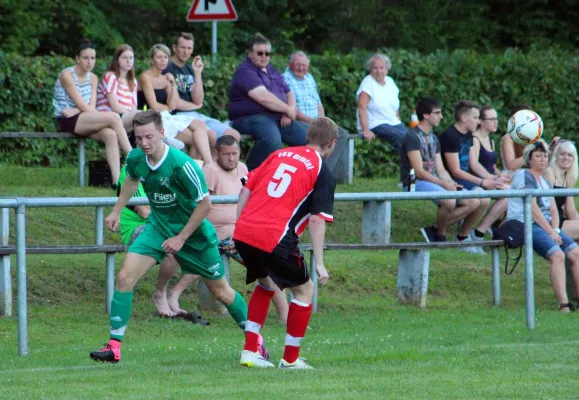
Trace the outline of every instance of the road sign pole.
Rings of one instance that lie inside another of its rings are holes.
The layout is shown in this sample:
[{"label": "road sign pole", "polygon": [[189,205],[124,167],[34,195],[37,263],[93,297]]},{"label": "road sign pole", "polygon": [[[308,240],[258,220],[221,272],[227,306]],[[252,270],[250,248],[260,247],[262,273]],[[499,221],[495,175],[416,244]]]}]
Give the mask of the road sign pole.
[{"label": "road sign pole", "polygon": [[215,20],[213,21],[212,22],[212,61],[215,62],[217,57],[217,21]]}]

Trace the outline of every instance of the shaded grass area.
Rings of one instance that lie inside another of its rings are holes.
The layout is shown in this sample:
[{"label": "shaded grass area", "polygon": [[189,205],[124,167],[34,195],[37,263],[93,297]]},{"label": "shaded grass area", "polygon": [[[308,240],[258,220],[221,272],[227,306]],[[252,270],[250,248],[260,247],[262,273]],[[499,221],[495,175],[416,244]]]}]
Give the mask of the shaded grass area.
[{"label": "shaded grass area", "polygon": [[[523,271],[519,267],[512,276],[501,275],[502,307],[492,308],[490,256],[471,255],[454,250],[431,251],[428,308],[424,310],[396,305],[397,252],[331,251],[325,255],[331,279],[320,291],[320,312],[315,314],[303,345],[303,354],[318,370],[288,374],[278,370],[258,371],[241,369],[237,364],[243,336],[229,318],[207,313],[212,325],[206,328],[183,322],[157,319],[151,299],[157,270],[150,271],[136,288],[134,310],[123,348],[123,362],[116,366],[92,364],[87,355],[107,339],[108,318],[105,313],[105,255],[27,256],[30,312],[29,324],[30,356],[17,357],[17,318],[0,318],[0,398],[183,398],[187,397],[238,398],[272,397],[283,398],[574,398],[577,392],[577,358],[576,315],[559,315],[549,281],[547,264],[535,257],[535,284],[538,327],[532,332],[525,328]],[[76,169],[40,169],[0,166],[0,196],[114,196],[110,189],[76,188]],[[94,242],[94,208],[56,209],[28,209],[27,230],[28,244],[85,244]],[[393,207],[393,242],[422,240],[418,229],[434,220],[435,206],[426,202],[394,202]],[[357,203],[336,203],[335,222],[328,230],[328,242],[360,243],[362,206]],[[283,352],[284,329],[278,326],[273,310],[263,331],[275,362]],[[353,186],[339,186],[338,192],[396,191],[395,180],[357,180]],[[253,288],[243,284],[244,269],[232,261],[232,284],[247,299]],[[197,308],[196,288],[189,288],[183,296],[182,305],[187,309]],[[107,243],[120,242],[116,234],[106,233]],[[117,271],[124,256],[116,256]]]}]

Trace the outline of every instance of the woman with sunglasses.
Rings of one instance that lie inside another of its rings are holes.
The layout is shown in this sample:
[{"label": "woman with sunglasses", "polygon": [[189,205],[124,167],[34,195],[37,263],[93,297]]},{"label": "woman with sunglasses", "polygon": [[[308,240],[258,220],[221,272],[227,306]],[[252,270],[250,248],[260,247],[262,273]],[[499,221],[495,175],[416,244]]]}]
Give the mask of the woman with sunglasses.
[{"label": "woman with sunglasses", "polygon": [[[562,312],[569,312],[574,310],[574,306],[569,303],[566,288],[566,277],[565,260],[570,261],[570,269],[576,288],[579,288],[579,248],[576,242],[559,228],[559,215],[555,200],[551,197],[532,197],[532,216],[533,222],[532,226],[533,248],[535,252],[550,262],[550,272],[551,284],[559,303],[558,309]],[[512,189],[549,189],[552,185],[542,176],[549,164],[549,147],[545,141],[541,139],[526,147],[523,152],[524,165],[528,169],[519,169],[514,176],[512,183]],[[508,204],[507,220],[515,219],[523,223],[523,198],[510,198]]]},{"label": "woman with sunglasses", "polygon": [[[545,172],[544,176],[555,189],[562,188],[574,188],[577,182],[578,174],[578,168],[577,149],[573,142],[566,140],[560,140],[554,151],[550,161],[550,165]],[[579,240],[579,216],[572,196],[556,196],[555,200],[559,215],[559,228],[568,235],[575,240]]]},{"label": "woman with sunglasses", "polygon": [[89,40],[82,40],[76,56],[77,65],[65,69],[61,72],[55,84],[53,102],[55,117],[60,131],[72,133],[78,136],[90,138],[105,143],[106,157],[115,187],[120,173],[120,163],[119,144],[126,155],[132,150],[120,116],[115,112],[100,112],[96,110],[96,100],[98,80],[97,76],[92,73],[95,63],[96,56],[95,45]]},{"label": "woman with sunglasses", "polygon": [[163,75],[162,71],[167,68],[171,53],[168,47],[162,44],[155,44],[149,51],[151,63],[151,68],[143,72],[139,77],[138,107],[141,109],[145,107],[159,111],[161,114],[166,142],[175,148],[179,141],[185,144],[189,149],[189,156],[194,159],[202,159],[205,165],[213,163],[207,130],[205,123],[189,115],[172,115],[171,112],[177,107],[179,96],[175,79],[171,73]]}]

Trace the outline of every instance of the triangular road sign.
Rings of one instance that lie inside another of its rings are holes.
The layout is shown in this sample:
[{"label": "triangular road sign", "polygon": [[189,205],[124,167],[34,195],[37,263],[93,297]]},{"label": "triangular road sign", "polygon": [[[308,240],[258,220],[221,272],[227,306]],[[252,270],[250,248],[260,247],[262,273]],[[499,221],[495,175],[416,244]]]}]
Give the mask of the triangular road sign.
[{"label": "triangular road sign", "polygon": [[191,22],[202,21],[200,22],[213,21],[236,21],[238,18],[236,11],[231,0],[194,0],[187,15],[187,21]]}]

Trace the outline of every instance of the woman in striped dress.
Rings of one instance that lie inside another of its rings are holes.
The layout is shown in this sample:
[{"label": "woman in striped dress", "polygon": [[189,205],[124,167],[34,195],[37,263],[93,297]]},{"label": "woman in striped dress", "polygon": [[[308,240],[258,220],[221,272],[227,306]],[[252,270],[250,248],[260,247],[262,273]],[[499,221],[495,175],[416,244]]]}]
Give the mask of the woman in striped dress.
[{"label": "woman in striped dress", "polygon": [[60,131],[73,133],[82,137],[87,137],[105,143],[106,157],[112,176],[115,186],[120,173],[120,163],[119,144],[126,155],[132,149],[120,117],[116,112],[100,112],[96,110],[96,97],[98,81],[97,77],[91,72],[94,68],[96,55],[94,44],[87,40],[82,40],[76,57],[77,65],[62,70],[56,82],[53,101],[54,113]]}]

